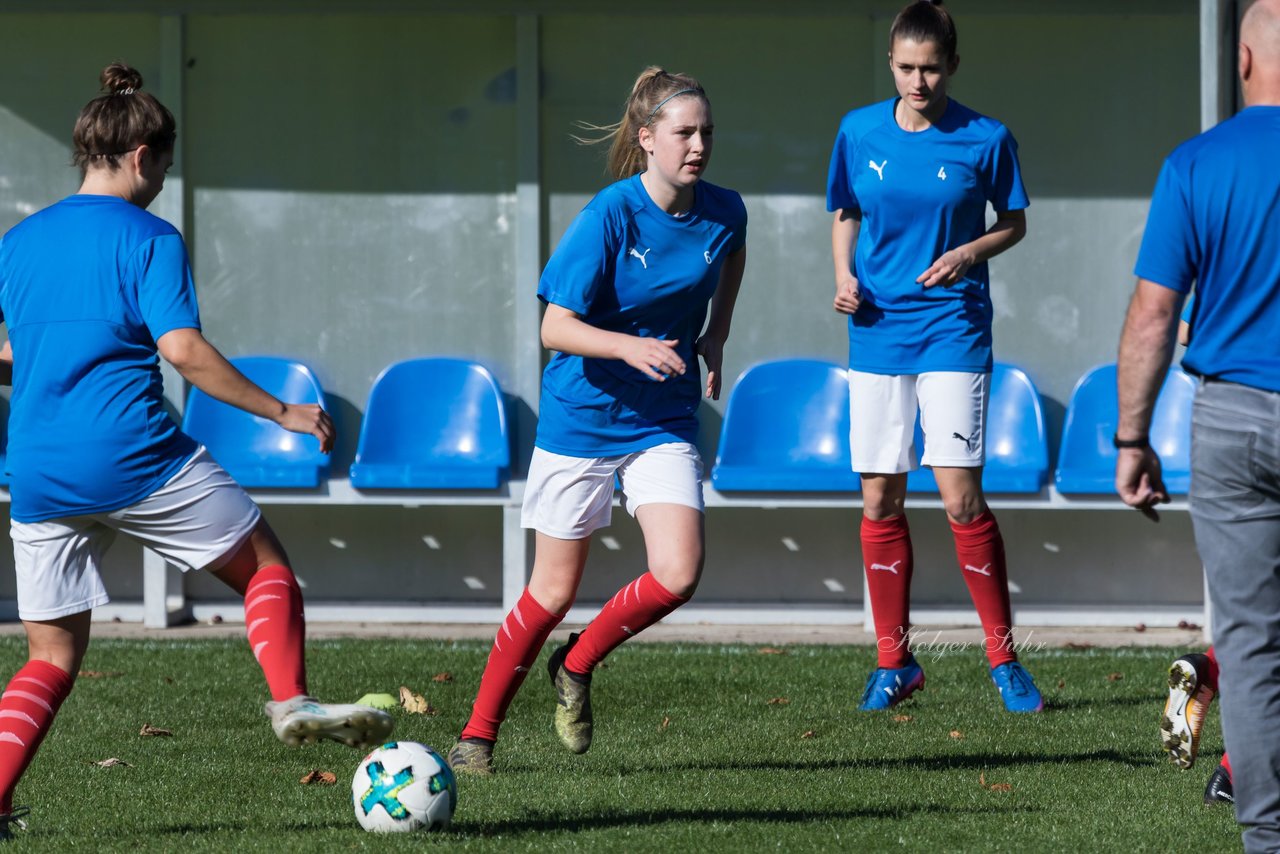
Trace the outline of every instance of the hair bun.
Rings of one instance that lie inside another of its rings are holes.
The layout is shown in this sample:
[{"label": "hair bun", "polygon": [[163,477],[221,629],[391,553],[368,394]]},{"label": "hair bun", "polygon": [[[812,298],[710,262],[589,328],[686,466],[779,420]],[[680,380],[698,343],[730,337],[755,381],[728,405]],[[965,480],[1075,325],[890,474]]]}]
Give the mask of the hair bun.
[{"label": "hair bun", "polygon": [[117,62],[109,65],[102,71],[100,78],[103,92],[109,94],[129,94],[142,88],[143,80],[141,73],[124,63]]}]

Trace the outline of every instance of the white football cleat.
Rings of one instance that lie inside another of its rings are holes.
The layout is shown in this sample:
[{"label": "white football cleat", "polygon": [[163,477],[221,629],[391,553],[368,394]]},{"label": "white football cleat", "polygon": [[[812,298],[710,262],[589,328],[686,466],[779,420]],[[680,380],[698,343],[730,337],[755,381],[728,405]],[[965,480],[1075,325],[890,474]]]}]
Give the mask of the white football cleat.
[{"label": "white football cleat", "polygon": [[373,747],[384,743],[394,728],[394,721],[387,713],[367,706],[348,704],[325,704],[305,695],[298,695],[288,700],[267,703],[265,709],[277,737],[286,744],[292,746],[314,742],[322,738],[333,740],[357,748]]}]

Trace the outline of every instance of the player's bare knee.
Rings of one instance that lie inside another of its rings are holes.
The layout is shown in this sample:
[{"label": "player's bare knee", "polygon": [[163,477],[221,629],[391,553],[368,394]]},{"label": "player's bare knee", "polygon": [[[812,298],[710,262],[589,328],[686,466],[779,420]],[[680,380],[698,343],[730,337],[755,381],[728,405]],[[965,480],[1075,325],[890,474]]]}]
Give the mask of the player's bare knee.
[{"label": "player's bare knee", "polygon": [[649,571],[661,585],[672,594],[681,598],[689,598],[694,594],[700,580],[703,564],[703,552],[696,555],[651,559]]},{"label": "player's bare knee", "polygon": [[985,510],[985,503],[980,496],[963,496],[959,498],[944,499],[944,508],[949,520],[957,524],[966,525],[971,523]]},{"label": "player's bare knee", "polygon": [[289,561],[284,548],[265,518],[260,518],[246,545],[253,549],[253,561],[256,569],[272,565],[290,566]]}]

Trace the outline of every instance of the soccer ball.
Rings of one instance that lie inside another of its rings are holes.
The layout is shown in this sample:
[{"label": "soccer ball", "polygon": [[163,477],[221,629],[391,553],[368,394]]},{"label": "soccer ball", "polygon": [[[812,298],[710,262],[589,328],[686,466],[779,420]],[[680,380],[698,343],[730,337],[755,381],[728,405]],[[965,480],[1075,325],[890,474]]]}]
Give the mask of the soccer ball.
[{"label": "soccer ball", "polygon": [[430,831],[448,828],[456,806],[456,786],[453,772],[443,758],[428,746],[412,742],[390,742],[377,748],[364,758],[357,769],[352,782],[352,797],[356,819],[365,830],[375,832]]}]

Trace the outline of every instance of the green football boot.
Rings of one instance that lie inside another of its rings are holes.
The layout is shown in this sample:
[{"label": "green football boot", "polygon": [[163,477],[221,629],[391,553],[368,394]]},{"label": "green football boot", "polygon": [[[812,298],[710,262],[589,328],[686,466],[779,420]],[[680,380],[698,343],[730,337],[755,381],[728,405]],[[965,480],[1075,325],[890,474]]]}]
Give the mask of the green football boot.
[{"label": "green football boot", "polygon": [[557,736],[565,747],[575,754],[585,753],[591,745],[593,734],[593,717],[590,696],[591,676],[569,672],[563,665],[568,653],[577,642],[579,635],[573,632],[566,644],[555,650],[548,661],[548,672],[557,694],[557,702],[554,718],[554,726]]},{"label": "green football boot", "polygon": [[489,776],[494,773],[492,756],[494,743],[480,739],[464,739],[458,741],[449,752],[447,759],[449,765],[456,775]]}]

